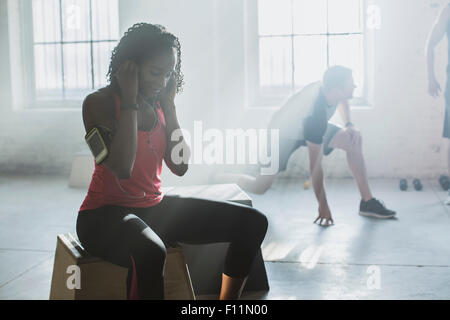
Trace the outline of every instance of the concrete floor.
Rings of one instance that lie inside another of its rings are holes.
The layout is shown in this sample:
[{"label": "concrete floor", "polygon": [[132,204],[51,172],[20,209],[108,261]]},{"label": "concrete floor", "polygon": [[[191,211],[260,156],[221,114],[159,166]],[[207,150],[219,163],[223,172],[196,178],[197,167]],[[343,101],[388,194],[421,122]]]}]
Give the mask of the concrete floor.
[{"label": "concrete floor", "polygon": [[[353,179],[327,180],[327,193],[335,224],[327,228],[313,224],[316,214],[316,205],[313,190],[303,190],[303,180],[279,179],[265,195],[249,195],[253,198],[254,206],[267,215],[269,222],[269,229],[262,248],[271,291],[245,294],[242,299],[450,299],[450,207],[441,204],[447,193],[442,191],[436,181],[422,181],[425,189],[420,192],[412,190],[400,192],[397,180],[370,180],[374,196],[384,201],[388,207],[398,211],[398,219],[380,220],[358,216],[359,196]],[[48,299],[57,234],[74,231],[77,211],[87,190],[67,188],[67,177],[38,177],[0,176],[0,299]]]}]

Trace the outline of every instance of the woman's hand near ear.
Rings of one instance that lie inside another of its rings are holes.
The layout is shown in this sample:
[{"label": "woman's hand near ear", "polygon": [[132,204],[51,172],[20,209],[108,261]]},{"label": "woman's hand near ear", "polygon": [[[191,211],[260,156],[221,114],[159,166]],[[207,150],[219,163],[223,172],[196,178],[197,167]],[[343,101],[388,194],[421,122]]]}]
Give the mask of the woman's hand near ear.
[{"label": "woman's hand near ear", "polygon": [[115,76],[117,79],[120,88],[122,101],[125,104],[136,104],[139,86],[138,81],[138,67],[135,62],[128,60],[121,65],[119,69],[116,73]]},{"label": "woman's hand near ear", "polygon": [[[159,100],[165,116],[166,124],[165,128],[167,140],[165,157],[164,158],[166,164],[173,173],[179,176],[183,176],[188,170],[188,163],[190,156],[190,148],[184,139],[178,120],[174,101],[177,89],[175,76],[172,74],[165,88],[161,92],[159,96]],[[176,154],[175,156],[181,159],[172,159],[172,151],[176,146],[181,154]],[[175,133],[177,137],[176,139],[172,140],[173,133]],[[181,162],[178,160],[182,159]]]},{"label": "woman's hand near ear", "polygon": [[165,113],[166,114],[174,111],[175,107],[175,105],[174,101],[177,89],[177,84],[175,76],[173,72],[167,83],[164,89],[162,89],[159,95],[159,99],[162,107]]}]

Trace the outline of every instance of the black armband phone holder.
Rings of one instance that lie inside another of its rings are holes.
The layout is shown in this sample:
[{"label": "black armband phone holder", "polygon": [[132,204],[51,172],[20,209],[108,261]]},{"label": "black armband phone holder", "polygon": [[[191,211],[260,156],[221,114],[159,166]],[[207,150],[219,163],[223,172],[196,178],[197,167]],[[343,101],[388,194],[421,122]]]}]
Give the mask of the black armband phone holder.
[{"label": "black armband phone holder", "polygon": [[103,127],[99,126],[91,129],[85,136],[85,140],[89,147],[95,159],[96,164],[100,164],[108,157],[109,153],[108,147],[110,146],[111,140],[111,133],[109,129],[101,128]]}]

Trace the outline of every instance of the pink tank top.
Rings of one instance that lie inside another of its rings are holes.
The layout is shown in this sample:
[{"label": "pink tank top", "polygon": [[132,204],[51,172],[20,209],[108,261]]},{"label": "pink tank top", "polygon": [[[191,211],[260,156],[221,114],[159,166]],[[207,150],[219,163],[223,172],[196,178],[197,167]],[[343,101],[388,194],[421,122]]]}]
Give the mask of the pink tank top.
[{"label": "pink tank top", "polygon": [[[163,199],[162,185],[160,177],[162,169],[162,162],[166,148],[165,120],[163,111],[158,101],[157,108],[158,122],[156,127],[150,131],[144,131],[138,130],[136,156],[130,179],[118,179],[108,168],[101,164],[97,165],[94,160],[95,168],[87,194],[79,210],[91,210],[106,205],[113,205],[129,207],[149,207],[157,204]],[[119,97],[115,94],[114,96],[116,104],[116,120],[119,120],[120,110],[120,102]]]}]

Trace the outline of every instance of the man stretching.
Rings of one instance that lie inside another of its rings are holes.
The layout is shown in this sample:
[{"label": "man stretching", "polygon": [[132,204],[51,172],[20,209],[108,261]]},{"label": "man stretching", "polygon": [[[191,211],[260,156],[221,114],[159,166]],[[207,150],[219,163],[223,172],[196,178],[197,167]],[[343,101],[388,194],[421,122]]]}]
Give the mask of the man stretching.
[{"label": "man stretching", "polygon": [[[386,208],[382,202],[373,197],[368,182],[366,168],[362,150],[362,140],[359,131],[355,129],[350,119],[350,113],[348,100],[352,98],[355,87],[351,70],[341,66],[330,67],[325,73],[322,82],[318,81],[308,85],[289,99],[273,116],[269,124],[269,129],[279,129],[279,171],[272,175],[259,175],[255,177],[243,174],[234,174],[224,173],[215,175],[213,179],[217,182],[234,182],[247,191],[259,194],[263,194],[270,188],[278,173],[285,170],[290,156],[295,151],[302,146],[307,146],[309,153],[309,168],[315,194],[319,204],[317,221],[321,224],[328,225],[333,222],[330,209],[328,205],[324,187],[324,180],[321,162],[324,155],[328,155],[336,148],[346,151],[349,166],[355,178],[362,198],[359,211],[359,215],[381,218],[391,218],[395,216],[395,212]],[[328,122],[338,108],[345,123],[345,129],[334,125]]]}]

